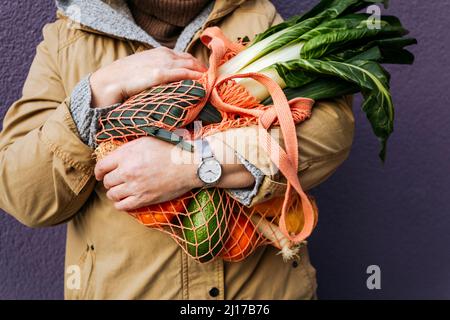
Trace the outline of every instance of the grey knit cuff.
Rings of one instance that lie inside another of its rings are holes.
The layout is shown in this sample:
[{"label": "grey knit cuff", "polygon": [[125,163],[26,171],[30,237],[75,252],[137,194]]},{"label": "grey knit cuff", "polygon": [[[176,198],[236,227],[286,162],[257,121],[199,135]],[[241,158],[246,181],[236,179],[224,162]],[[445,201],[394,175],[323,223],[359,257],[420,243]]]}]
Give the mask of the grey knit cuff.
[{"label": "grey knit cuff", "polygon": [[72,92],[70,99],[70,111],[78,131],[81,140],[86,144],[93,148],[97,146],[95,139],[95,135],[99,129],[99,119],[118,106],[119,104],[101,108],[91,108],[91,102],[92,94],[89,79],[91,75],[88,75],[79,82]]},{"label": "grey knit cuff", "polygon": [[251,188],[244,188],[228,189],[228,191],[232,197],[238,201],[242,204],[246,206],[250,205],[253,199],[257,194],[262,183],[264,179],[264,173],[252,164],[239,154],[236,154],[239,160],[244,166],[253,176],[255,180],[255,185]]}]

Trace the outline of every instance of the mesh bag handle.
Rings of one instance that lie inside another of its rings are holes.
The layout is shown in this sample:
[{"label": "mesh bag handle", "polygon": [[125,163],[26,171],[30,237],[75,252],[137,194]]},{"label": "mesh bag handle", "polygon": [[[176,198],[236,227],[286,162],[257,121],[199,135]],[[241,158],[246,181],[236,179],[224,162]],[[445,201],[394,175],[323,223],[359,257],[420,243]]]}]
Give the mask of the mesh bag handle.
[{"label": "mesh bag handle", "polygon": [[[314,227],[314,213],[312,204],[301,186],[298,175],[298,143],[294,119],[291,110],[291,105],[300,108],[312,108],[315,100],[304,98],[297,98],[289,102],[281,88],[275,81],[264,75],[258,73],[218,76],[218,66],[230,43],[219,28],[213,27],[205,30],[201,37],[202,42],[211,49],[210,66],[208,73],[207,90],[211,103],[221,112],[232,112],[244,114],[258,118],[259,139],[260,143],[287,180],[287,186],[280,219],[280,229],[291,242],[298,243],[304,240],[311,234]],[[251,78],[259,82],[267,88],[273,100],[273,107],[263,111],[238,107],[224,102],[216,89],[225,82],[236,78]],[[290,235],[286,226],[286,213],[292,189],[298,193],[302,201],[304,224],[302,231],[295,235]],[[268,129],[277,119],[283,135],[286,151],[270,136]]]}]

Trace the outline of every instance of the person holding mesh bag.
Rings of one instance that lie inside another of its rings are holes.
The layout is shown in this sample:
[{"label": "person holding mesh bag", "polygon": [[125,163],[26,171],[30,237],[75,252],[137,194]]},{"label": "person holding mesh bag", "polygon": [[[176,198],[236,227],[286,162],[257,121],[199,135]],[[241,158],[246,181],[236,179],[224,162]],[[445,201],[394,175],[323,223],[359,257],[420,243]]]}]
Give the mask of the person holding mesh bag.
[{"label": "person holding mesh bag", "polygon": [[[81,287],[75,288],[65,287],[65,298],[71,299],[311,299],[316,297],[315,269],[310,265],[306,245],[301,248],[298,259],[286,264],[276,254],[276,249],[269,246],[260,247],[249,258],[232,264],[218,259],[206,264],[199,264],[191,259],[168,237],[160,232],[143,227],[123,212],[173,199],[195,188],[202,188],[205,182],[197,175],[197,164],[173,163],[171,144],[152,137],[140,138],[121,146],[96,164],[92,157],[99,118],[133,95],[154,86],[186,79],[199,79],[206,70],[208,51],[199,41],[199,35],[205,27],[216,25],[232,40],[253,36],[282,21],[272,4],[266,0],[228,1],[224,0],[92,1],[74,1],[58,1],[58,20],[44,28],[44,40],[39,46],[21,97],[8,111],[0,137],[1,159],[0,207],[29,227],[43,227],[68,223],[66,266],[78,265],[81,271]],[[286,184],[258,143],[255,126],[226,131],[208,140],[212,153],[221,164],[222,172],[214,187],[224,189],[245,206],[253,206],[283,194]],[[323,182],[348,157],[353,137],[353,117],[349,99],[344,98],[315,103],[311,119],[296,127],[300,147],[299,174],[303,188],[307,190]],[[179,156],[190,158],[188,151],[180,151]],[[79,15],[72,16],[73,7],[79,9]]]}]

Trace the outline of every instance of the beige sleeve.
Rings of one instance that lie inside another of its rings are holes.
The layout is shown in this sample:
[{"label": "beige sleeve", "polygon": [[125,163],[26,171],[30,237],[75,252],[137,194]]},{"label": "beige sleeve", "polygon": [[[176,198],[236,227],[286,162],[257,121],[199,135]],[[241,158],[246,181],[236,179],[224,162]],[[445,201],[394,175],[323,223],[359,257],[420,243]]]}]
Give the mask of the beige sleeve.
[{"label": "beige sleeve", "polygon": [[[321,101],[315,104],[311,118],[297,126],[299,161],[298,165],[300,182],[304,189],[308,190],[318,185],[327,179],[343,162],[349,155],[353,140],[354,130],[354,121],[350,97],[327,101]],[[272,161],[270,156],[258,144],[258,126],[246,127],[228,130],[214,135],[215,138],[230,147],[263,172],[265,176],[257,194],[253,199],[251,205],[265,201],[275,196],[282,196],[286,188],[285,180]],[[283,138],[279,128],[275,126],[270,132],[271,136],[283,147]]]},{"label": "beige sleeve", "polygon": [[277,13],[272,23],[272,26],[276,25],[284,21],[284,20],[280,14],[278,13]]},{"label": "beige sleeve", "polygon": [[33,227],[54,225],[70,219],[83,205],[93,190],[95,183],[92,174],[94,165],[92,150],[80,140],[69,110],[69,100],[61,83],[56,63],[58,40],[58,31],[56,23],[44,27],[44,40],[38,47],[27,79],[24,86],[22,97],[10,107],[4,119],[2,132],[0,134],[0,207],[24,224]]}]

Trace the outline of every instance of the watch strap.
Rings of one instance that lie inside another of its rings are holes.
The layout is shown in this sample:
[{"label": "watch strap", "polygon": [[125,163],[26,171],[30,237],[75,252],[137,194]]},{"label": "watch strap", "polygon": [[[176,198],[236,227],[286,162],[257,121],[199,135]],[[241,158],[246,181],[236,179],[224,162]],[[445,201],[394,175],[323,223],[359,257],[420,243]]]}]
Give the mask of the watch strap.
[{"label": "watch strap", "polygon": [[200,159],[200,161],[203,161],[205,159],[214,157],[214,154],[213,154],[210,146],[208,141],[205,139],[197,139],[199,140],[195,140],[195,144],[194,145],[198,152]]}]

